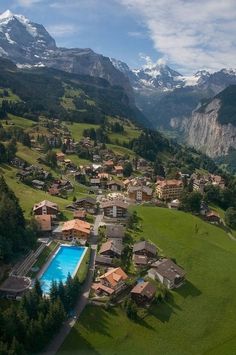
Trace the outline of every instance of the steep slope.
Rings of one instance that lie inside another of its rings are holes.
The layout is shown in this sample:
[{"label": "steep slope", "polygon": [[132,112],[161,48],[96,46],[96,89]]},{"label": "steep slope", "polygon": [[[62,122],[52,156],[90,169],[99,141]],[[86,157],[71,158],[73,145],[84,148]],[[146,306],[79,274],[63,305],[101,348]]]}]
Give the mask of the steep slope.
[{"label": "steep slope", "polygon": [[4,59],[0,59],[0,87],[4,89],[9,89],[22,100],[19,102],[4,103],[4,108],[8,112],[37,120],[38,116],[42,114],[50,118],[53,117],[80,122],[102,122],[105,115],[126,117],[145,125],[145,119],[143,116],[130,101],[128,96],[123,88],[118,86],[113,86],[106,80],[89,76],[68,73],[61,71],[44,67],[42,68],[20,69],[16,67],[13,63]]},{"label": "steep slope", "polygon": [[226,155],[233,149],[236,149],[236,86],[229,86],[229,87],[204,104],[197,110],[193,114],[191,118],[187,123],[185,127],[186,137],[186,142],[197,149],[201,150],[211,157],[216,157]]}]

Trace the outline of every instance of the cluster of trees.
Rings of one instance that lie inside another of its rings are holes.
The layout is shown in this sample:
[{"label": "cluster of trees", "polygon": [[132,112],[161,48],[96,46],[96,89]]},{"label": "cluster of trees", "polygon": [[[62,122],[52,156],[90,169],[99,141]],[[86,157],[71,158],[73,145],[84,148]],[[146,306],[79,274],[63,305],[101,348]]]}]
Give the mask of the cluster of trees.
[{"label": "cluster of trees", "polygon": [[52,283],[49,298],[43,296],[39,281],[36,280],[33,290],[27,293],[21,300],[19,305],[13,304],[8,308],[0,312],[0,353],[3,355],[21,355],[31,353],[37,353],[44,348],[47,344],[58,331],[69,313],[73,308],[78,297],[80,286],[77,278],[73,279],[69,274],[65,286],[61,283]]},{"label": "cluster of trees", "polygon": [[185,190],[182,194],[181,198],[180,199],[180,208],[185,211],[187,212],[198,213],[200,212],[202,197],[202,195],[198,192],[197,191],[189,192]]},{"label": "cluster of trees", "polygon": [[36,231],[33,224],[26,224],[23,213],[18,200],[13,192],[9,188],[6,183],[3,177],[0,177],[0,259],[4,262],[8,262],[12,260],[15,256],[19,254],[24,253],[30,249],[34,245],[36,238]]},{"label": "cluster of trees", "polygon": [[84,137],[88,137],[95,141],[102,143],[108,143],[110,142],[108,136],[106,132],[106,128],[102,126],[96,129],[92,128],[86,129],[83,131],[83,135]]},{"label": "cluster of trees", "polygon": [[17,151],[17,148],[16,141],[13,139],[6,144],[0,143],[0,163],[10,163],[15,156]]}]

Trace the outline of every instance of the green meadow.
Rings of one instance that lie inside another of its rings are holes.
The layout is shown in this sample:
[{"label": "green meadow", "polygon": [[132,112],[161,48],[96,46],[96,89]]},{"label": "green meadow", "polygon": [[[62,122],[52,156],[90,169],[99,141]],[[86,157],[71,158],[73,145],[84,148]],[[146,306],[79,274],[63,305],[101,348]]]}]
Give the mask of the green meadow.
[{"label": "green meadow", "polygon": [[58,354],[99,354],[103,355],[120,354],[150,354],[170,355],[205,354],[235,354],[236,334],[236,319],[235,315],[236,303],[236,283],[235,279],[236,259],[236,243],[220,228],[209,224],[190,214],[161,208],[149,207],[136,207],[140,220],[139,231],[135,234],[137,239],[142,236],[154,242],[158,247],[161,254],[174,258],[187,272],[187,283],[179,289],[171,292],[165,302],[156,305],[152,305],[148,312],[142,312],[139,322],[134,322],[128,319],[121,308],[117,307],[107,311],[101,307],[87,306],[80,319],[67,338]]}]

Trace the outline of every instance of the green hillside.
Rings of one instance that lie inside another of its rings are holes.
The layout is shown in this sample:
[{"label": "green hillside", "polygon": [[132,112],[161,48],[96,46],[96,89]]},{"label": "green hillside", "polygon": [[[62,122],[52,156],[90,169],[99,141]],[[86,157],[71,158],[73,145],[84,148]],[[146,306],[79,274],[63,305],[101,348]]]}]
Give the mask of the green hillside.
[{"label": "green hillside", "polygon": [[181,288],[172,292],[164,303],[153,305],[148,311],[139,313],[141,318],[138,322],[130,321],[119,307],[106,310],[101,307],[88,306],[83,313],[79,321],[73,329],[60,350],[59,355],[71,353],[76,354],[101,354],[105,355],[118,354],[164,354],[168,355],[207,354],[233,354],[236,341],[236,322],[233,310],[236,306],[235,295],[236,289],[235,279],[236,255],[236,245],[234,241],[230,240],[226,233],[219,228],[208,224],[192,215],[166,209],[147,207],[136,207],[138,214],[141,218],[141,230],[139,234],[154,242],[164,254],[175,259],[187,272],[187,283]]}]

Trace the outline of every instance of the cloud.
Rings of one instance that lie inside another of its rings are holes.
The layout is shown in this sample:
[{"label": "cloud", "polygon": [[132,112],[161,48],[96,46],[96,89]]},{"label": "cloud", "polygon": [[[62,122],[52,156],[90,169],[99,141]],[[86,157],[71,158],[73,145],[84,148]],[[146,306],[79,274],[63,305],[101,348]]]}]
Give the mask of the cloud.
[{"label": "cloud", "polygon": [[30,7],[34,5],[43,1],[44,0],[17,0],[17,5],[21,6],[22,7]]},{"label": "cloud", "polygon": [[236,55],[236,9],[235,0],[216,1],[212,0],[116,0],[130,11],[136,14],[147,28],[149,36],[153,41],[155,49],[163,56],[168,59],[171,64],[175,64],[179,68],[188,72],[195,71],[202,68],[210,70],[216,70],[223,67],[234,67]]},{"label": "cloud", "polygon": [[138,31],[131,31],[127,33],[129,34],[128,35],[131,37],[141,38],[145,38],[146,37],[145,33]]},{"label": "cloud", "polygon": [[156,62],[152,60],[153,59],[149,56],[143,53],[139,53],[139,58],[146,63],[141,67],[146,68],[151,68],[157,65],[165,65],[167,63],[167,59],[163,57],[158,59]]},{"label": "cloud", "polygon": [[60,38],[70,36],[79,32],[79,28],[78,27],[73,25],[74,24],[54,24],[56,25],[47,26],[47,29],[49,33],[57,38]]}]

